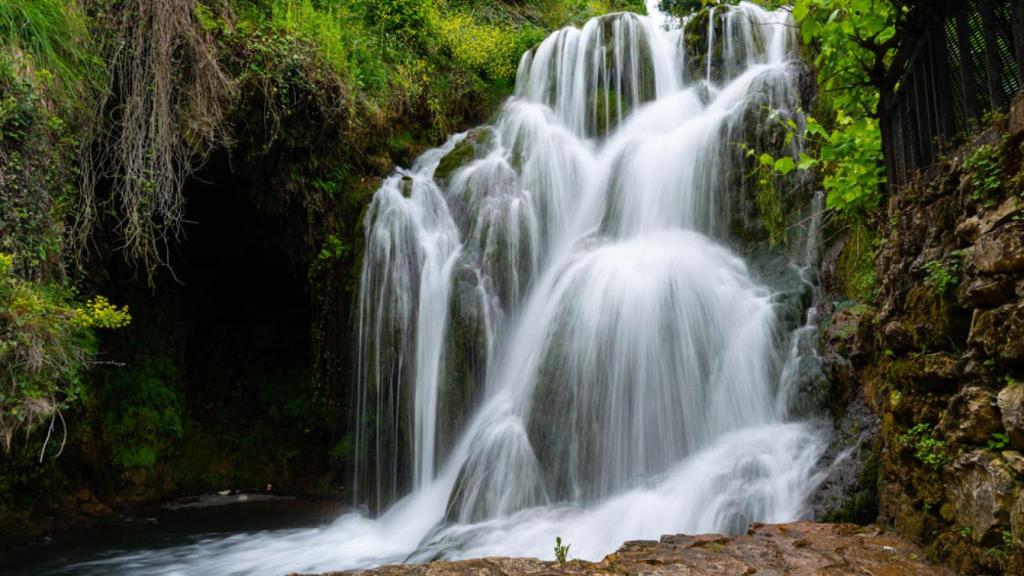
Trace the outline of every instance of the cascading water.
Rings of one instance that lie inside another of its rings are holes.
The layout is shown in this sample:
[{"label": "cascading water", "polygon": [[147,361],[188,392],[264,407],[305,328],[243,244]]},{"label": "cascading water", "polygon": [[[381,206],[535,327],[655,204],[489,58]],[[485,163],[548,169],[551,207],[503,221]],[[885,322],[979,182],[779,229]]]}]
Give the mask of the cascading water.
[{"label": "cascading water", "polygon": [[[360,288],[355,490],[381,517],[345,516],[327,528],[230,537],[120,560],[156,573],[277,573],[352,568],[388,562],[500,554],[549,557],[555,535],[571,543],[574,556],[597,559],[626,540],[684,532],[742,531],[750,521],[783,522],[803,516],[827,434],[813,425],[790,421],[796,368],[807,348],[780,316],[781,300],[733,250],[733,230],[744,217],[744,156],[738,145],[769,118],[782,116],[800,122],[793,30],[787,11],[770,12],[747,3],[716,10],[707,21],[704,47],[646,17],[625,13],[590,20],[582,29],[565,28],[522,57],[515,93],[491,125],[452,138],[382,184],[366,217],[366,250]],[[791,263],[810,266],[814,247],[798,246]],[[780,153],[797,154],[787,138]]]}]

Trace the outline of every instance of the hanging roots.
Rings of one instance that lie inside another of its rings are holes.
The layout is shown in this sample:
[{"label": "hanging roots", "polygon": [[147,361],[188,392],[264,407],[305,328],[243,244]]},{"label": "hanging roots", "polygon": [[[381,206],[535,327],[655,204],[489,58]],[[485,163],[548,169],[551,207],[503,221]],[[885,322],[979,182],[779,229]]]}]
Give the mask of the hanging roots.
[{"label": "hanging roots", "polygon": [[[203,164],[214,147],[230,143],[226,119],[236,95],[234,82],[218,62],[214,36],[200,25],[195,12],[197,0],[127,0],[107,14],[112,37],[106,50],[109,55],[108,88],[100,98],[91,132],[83,144],[83,182],[80,207],[73,237],[80,255],[87,251],[90,236],[104,214],[116,217],[116,230],[128,259],[145,267],[150,277],[158,266],[167,264],[166,252],[169,242],[178,238],[184,213],[183,185],[188,177]],[[110,192],[97,197],[97,184],[102,181],[110,184]]]}]

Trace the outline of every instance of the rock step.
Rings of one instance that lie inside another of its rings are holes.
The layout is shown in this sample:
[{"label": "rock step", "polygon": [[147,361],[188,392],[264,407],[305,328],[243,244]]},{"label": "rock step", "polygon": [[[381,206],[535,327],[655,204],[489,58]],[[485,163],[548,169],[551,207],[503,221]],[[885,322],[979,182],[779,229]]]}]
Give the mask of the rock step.
[{"label": "rock step", "polygon": [[596,563],[570,559],[565,565],[528,558],[486,558],[456,561],[439,561],[418,565],[391,565],[368,570],[330,573],[321,576],[443,576],[486,575],[491,576],[606,575],[766,576],[839,575],[906,576],[951,576],[954,572],[928,562],[919,548],[905,540],[876,526],[798,522],[778,525],[754,524],[745,536],[708,535],[690,536],[683,535],[663,536],[660,541],[628,541],[618,550]]}]

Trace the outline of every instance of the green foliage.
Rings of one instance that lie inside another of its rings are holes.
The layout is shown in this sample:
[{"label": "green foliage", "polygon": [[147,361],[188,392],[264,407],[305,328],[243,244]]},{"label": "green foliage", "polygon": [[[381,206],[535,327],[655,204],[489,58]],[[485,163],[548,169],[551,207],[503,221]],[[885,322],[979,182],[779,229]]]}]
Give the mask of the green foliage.
[{"label": "green foliage", "polygon": [[131,320],[126,308],[117,308],[101,297],[94,298],[83,307],[74,303],[74,292],[62,284],[54,282],[36,282],[23,279],[14,273],[15,257],[0,252],[0,375],[0,435],[5,451],[10,451],[14,433],[19,430],[29,433],[45,420],[57,418],[60,412],[78,403],[85,391],[82,379],[95,345],[93,328],[121,328]]},{"label": "green foliage", "polygon": [[53,272],[53,260],[59,257],[63,243],[62,225],[68,213],[67,207],[76,193],[78,143],[73,134],[72,127],[59,112],[60,108],[47,99],[47,90],[30,56],[8,53],[0,49],[0,251],[17,256],[13,264],[16,272],[28,277]]},{"label": "green foliage", "polygon": [[845,216],[852,217],[874,209],[880,200],[879,189],[885,181],[882,165],[881,135],[876,113],[880,94],[875,83],[891,61],[895,47],[896,26],[905,9],[896,7],[886,0],[798,0],[791,11],[799,26],[803,41],[814,48],[819,87],[823,96],[827,98],[825,123],[810,121],[808,131],[818,143],[816,159],[820,160],[827,194],[827,205]]},{"label": "green foliage", "polygon": [[331,260],[342,260],[348,257],[352,251],[352,246],[335,235],[329,234],[318,255],[318,259],[322,261]]},{"label": "green foliage", "polygon": [[873,302],[876,286],[876,279],[874,263],[874,236],[869,228],[862,224],[856,224],[851,229],[849,238],[840,255],[836,267],[836,273],[846,296],[861,302]]},{"label": "green foliage", "polygon": [[566,564],[567,556],[571,545],[567,544],[563,545],[561,537],[556,537],[554,551],[556,559],[560,565]]},{"label": "green foliage", "polygon": [[934,291],[940,297],[946,295],[950,288],[956,286],[959,282],[959,261],[954,259],[947,264],[939,260],[931,261],[925,264],[925,269],[927,273],[926,282]]},{"label": "green foliage", "polygon": [[118,341],[121,345],[111,349],[123,364],[102,367],[96,374],[93,409],[101,423],[111,450],[111,460],[117,466],[126,469],[151,467],[171,452],[176,442],[183,434],[183,408],[178,393],[178,364],[174,355],[173,345],[166,336],[150,325],[139,325],[120,335]]},{"label": "green foliage", "polygon": [[89,43],[88,20],[81,4],[76,0],[0,0],[0,50],[6,51],[16,48],[27,52],[41,69],[39,73],[48,80],[53,79],[56,89],[68,92],[68,98],[61,100],[70,104],[78,104],[78,99],[88,95],[88,90],[97,86],[102,76],[102,67],[98,66],[98,61],[90,51]]},{"label": "green foliage", "polygon": [[518,29],[495,25],[475,22],[468,14],[455,13],[440,16],[437,22],[438,34],[441,43],[451,54],[456,63],[470,70],[481,73],[492,79],[514,79],[521,54],[545,37],[545,31],[539,27],[528,25]]},{"label": "green foliage", "polygon": [[795,164],[792,158],[787,156],[776,159],[769,153],[759,153],[744,143],[740,143],[740,148],[745,151],[747,157],[753,159],[754,167],[748,176],[755,185],[759,220],[765,227],[769,234],[769,242],[772,246],[781,244],[785,241],[787,232],[785,210],[778,190],[779,178],[788,175],[794,168]]},{"label": "green foliage", "polygon": [[971,195],[974,200],[991,203],[1001,187],[1001,170],[999,162],[1002,150],[1002,146],[994,146],[985,144],[979,147],[964,160],[964,169],[970,174],[972,187]]},{"label": "green foliage", "polygon": [[937,439],[933,436],[931,424],[924,422],[920,422],[898,437],[900,445],[913,449],[915,457],[927,467],[935,471],[941,471],[948,462],[948,454],[945,442]]},{"label": "green foliage", "polygon": [[993,433],[987,441],[987,446],[989,450],[998,452],[1006,448],[1009,444],[1009,436],[1005,433]]}]

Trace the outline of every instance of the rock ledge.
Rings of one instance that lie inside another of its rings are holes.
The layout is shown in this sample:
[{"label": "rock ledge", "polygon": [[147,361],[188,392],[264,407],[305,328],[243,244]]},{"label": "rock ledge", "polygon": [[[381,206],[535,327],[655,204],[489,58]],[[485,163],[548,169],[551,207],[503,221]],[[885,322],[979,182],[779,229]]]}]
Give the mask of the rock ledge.
[{"label": "rock ledge", "polygon": [[440,561],[419,565],[391,565],[369,570],[331,573],[322,576],[448,576],[474,575],[505,576],[580,575],[677,575],[696,576],[777,575],[940,576],[953,575],[950,570],[928,563],[918,547],[876,526],[863,527],[849,524],[820,524],[809,521],[777,525],[755,525],[743,536],[704,535],[696,536],[663,536],[660,541],[633,541],[596,563],[573,560],[564,565],[528,558],[487,558],[457,561]]}]

